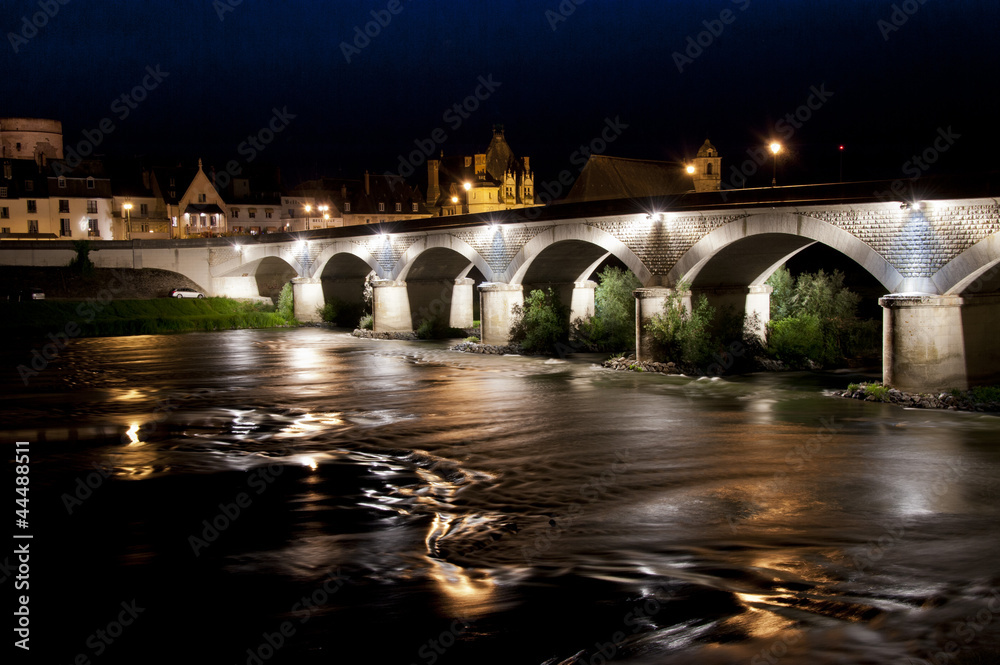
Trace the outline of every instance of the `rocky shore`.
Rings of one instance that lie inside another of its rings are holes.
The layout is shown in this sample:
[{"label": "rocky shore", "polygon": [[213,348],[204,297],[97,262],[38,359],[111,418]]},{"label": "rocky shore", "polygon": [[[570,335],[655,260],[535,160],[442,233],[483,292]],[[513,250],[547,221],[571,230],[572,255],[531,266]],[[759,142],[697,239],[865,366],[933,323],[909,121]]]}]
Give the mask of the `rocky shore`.
[{"label": "rocky shore", "polygon": [[836,394],[842,397],[867,401],[889,403],[911,408],[941,409],[983,412],[993,412],[1000,411],[1000,400],[983,401],[981,393],[975,389],[967,391],[955,391],[935,395],[910,393],[887,387],[877,383],[864,383],[860,384],[852,384],[844,391]]},{"label": "rocky shore", "polygon": [[415,341],[419,339],[414,332],[377,332],[366,329],[354,329],[351,335],[358,338],[367,339],[394,340]]},{"label": "rocky shore", "polygon": [[604,367],[618,371],[627,371],[650,372],[678,375],[683,373],[680,367],[673,362],[669,362],[637,361],[633,355],[611,358],[601,363]]},{"label": "rocky shore", "polygon": [[451,347],[451,350],[474,353],[493,355],[524,355],[523,349],[518,344],[508,345],[492,345],[470,342],[463,342]]}]

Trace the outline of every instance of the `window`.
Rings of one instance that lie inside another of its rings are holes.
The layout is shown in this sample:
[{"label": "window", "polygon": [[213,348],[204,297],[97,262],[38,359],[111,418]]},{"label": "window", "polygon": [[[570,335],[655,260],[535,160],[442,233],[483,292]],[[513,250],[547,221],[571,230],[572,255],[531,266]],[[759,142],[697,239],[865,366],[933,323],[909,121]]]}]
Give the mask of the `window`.
[{"label": "window", "polygon": [[344,207],[344,211],[346,212],[350,212],[351,210],[351,206],[350,202],[345,202]]},{"label": "window", "polygon": [[384,212],[385,210],[385,206],[384,202],[379,202],[378,207],[378,211],[380,212]]},{"label": "window", "polygon": [[713,165],[710,161],[706,166],[706,175],[712,175],[713,173]]},{"label": "window", "polygon": [[256,217],[256,209],[252,209],[248,211],[248,215],[250,219],[255,219]]},{"label": "window", "polygon": [[[142,203],[140,206],[140,215],[144,217],[148,216],[148,204]],[[94,201],[95,207],[94,213],[96,211],[96,201]]]},{"label": "window", "polygon": [[207,202],[207,194],[202,193],[198,195],[198,202],[201,203]]},{"label": "window", "polygon": [[213,214],[210,219],[210,223],[213,228],[217,225],[217,216]]},{"label": "window", "polygon": [[239,217],[239,209],[235,208],[234,208],[232,209],[231,210],[231,218],[236,219],[240,218]]},{"label": "window", "polygon": [[88,176],[87,181],[87,189],[95,189],[95,182],[93,178]]},{"label": "window", "polygon": [[60,218],[60,236],[67,237],[71,236],[70,221],[68,218]]},{"label": "window", "polygon": [[65,188],[66,186],[66,181],[65,177],[59,177],[57,181],[59,189],[60,188]]},{"label": "window", "polygon": [[169,198],[174,199],[176,199],[176,191],[174,190],[170,190],[168,193]]},{"label": "window", "polygon": [[37,234],[38,232],[38,220],[28,220],[28,233]]},{"label": "window", "polygon": [[398,202],[395,205],[395,211],[397,212],[401,212],[401,210],[402,204]]},{"label": "window", "polygon": [[271,209],[265,209],[265,217],[266,219],[270,219],[272,218],[273,210]]},{"label": "window", "polygon": [[69,204],[69,200],[59,199],[59,210],[57,210],[61,213],[70,213]]},{"label": "window", "polygon": [[7,187],[0,187],[0,197],[6,198],[7,196]]},{"label": "window", "polygon": [[290,218],[295,218],[294,209],[289,208],[291,209],[288,209],[288,217]]},{"label": "window", "polygon": [[30,180],[26,180],[24,186],[25,191],[29,192],[33,191],[33,187],[34,183]]},{"label": "window", "polygon": [[88,235],[91,237],[98,237],[100,236],[97,219],[88,219]]},{"label": "window", "polygon": [[26,204],[27,208],[27,213],[37,213],[37,202],[34,200],[27,200]]},{"label": "window", "polygon": [[415,201],[413,204],[412,202],[412,212],[417,212],[418,210],[418,205]]},{"label": "window", "polygon": [[21,151],[21,145],[23,145],[19,142],[17,142],[16,145],[16,151],[19,152]]},{"label": "window", "polygon": [[0,207],[0,219],[9,219],[9,207]]},{"label": "window", "polygon": [[98,211],[97,202],[96,200],[88,200],[87,205],[87,214],[97,214]]},{"label": "window", "polygon": [[0,234],[10,234],[10,228],[8,227],[0,227]]},{"label": "window", "polygon": [[169,177],[169,187],[174,188],[175,186],[175,178],[171,177],[170,179]]},{"label": "window", "polygon": [[12,179],[12,165],[8,163],[4,163],[4,179]]}]

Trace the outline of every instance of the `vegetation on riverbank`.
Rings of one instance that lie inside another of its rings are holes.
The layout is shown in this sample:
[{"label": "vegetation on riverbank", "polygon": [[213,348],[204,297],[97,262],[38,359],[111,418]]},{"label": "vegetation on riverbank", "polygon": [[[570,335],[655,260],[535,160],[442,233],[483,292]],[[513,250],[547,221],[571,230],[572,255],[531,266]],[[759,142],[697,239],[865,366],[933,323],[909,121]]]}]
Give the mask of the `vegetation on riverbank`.
[{"label": "vegetation on riverbank", "polygon": [[955,389],[935,395],[903,392],[877,383],[851,383],[845,392],[837,393],[842,397],[873,402],[891,403],[906,407],[919,408],[933,408],[974,411],[1000,411],[1000,386],[979,386],[966,390]]},{"label": "vegetation on riverbank", "polygon": [[112,336],[255,328],[283,327],[298,325],[287,306],[284,311],[270,304],[255,302],[249,303],[223,298],[190,299],[159,298],[146,300],[47,300],[24,302],[0,302],[0,331],[7,337],[44,337],[49,334],[76,337]]}]

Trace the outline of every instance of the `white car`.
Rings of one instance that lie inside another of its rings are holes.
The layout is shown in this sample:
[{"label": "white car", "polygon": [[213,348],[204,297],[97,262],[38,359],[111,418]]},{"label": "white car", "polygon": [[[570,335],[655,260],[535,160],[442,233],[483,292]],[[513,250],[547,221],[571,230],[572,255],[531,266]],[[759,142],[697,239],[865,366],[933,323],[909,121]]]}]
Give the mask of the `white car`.
[{"label": "white car", "polygon": [[205,298],[204,294],[190,288],[179,288],[170,290],[169,296],[175,298]]}]

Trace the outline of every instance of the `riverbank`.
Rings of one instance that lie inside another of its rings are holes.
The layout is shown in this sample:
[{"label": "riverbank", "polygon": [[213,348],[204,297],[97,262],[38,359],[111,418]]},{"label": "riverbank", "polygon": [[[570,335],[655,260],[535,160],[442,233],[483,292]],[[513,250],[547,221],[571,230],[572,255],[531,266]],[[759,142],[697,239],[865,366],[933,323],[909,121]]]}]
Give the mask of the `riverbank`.
[{"label": "riverbank", "polygon": [[241,302],[225,298],[185,299],[165,298],[138,300],[104,300],[93,298],[89,300],[46,300],[22,302],[0,302],[0,334],[7,338],[36,338],[50,336],[73,338],[84,337],[139,335],[200,331],[209,331],[252,328],[287,327],[298,324],[276,313],[272,305]]},{"label": "riverbank", "polygon": [[904,392],[878,383],[849,384],[848,389],[838,394],[840,397],[875,402],[889,403],[910,408],[939,409],[985,412],[1000,412],[1000,387],[977,387],[966,391],[956,390],[935,395]]}]

